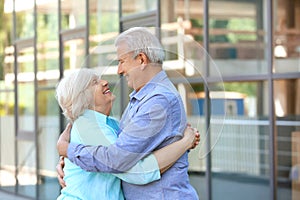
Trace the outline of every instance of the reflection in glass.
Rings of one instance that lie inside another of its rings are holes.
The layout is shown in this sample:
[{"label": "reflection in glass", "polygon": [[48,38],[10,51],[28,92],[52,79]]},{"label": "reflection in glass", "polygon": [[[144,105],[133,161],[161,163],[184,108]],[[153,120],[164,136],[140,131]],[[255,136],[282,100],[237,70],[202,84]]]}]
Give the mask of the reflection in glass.
[{"label": "reflection in glass", "polygon": [[0,96],[0,139],[1,143],[0,150],[1,165],[0,174],[0,183],[1,189],[11,192],[14,192],[15,187],[16,183],[15,174],[15,161],[14,157],[15,153],[15,136],[14,132],[15,128],[14,113],[14,92],[5,92],[1,91]]},{"label": "reflection in glass", "polygon": [[[257,197],[267,199],[269,196],[269,143],[269,130],[268,111],[262,108],[266,107],[267,98],[266,94],[262,95],[262,91],[267,90],[267,85],[263,82],[224,82],[224,91],[220,91],[220,84],[210,85],[210,107],[211,113],[209,126],[207,131],[205,125],[205,115],[207,103],[205,96],[203,84],[192,84],[194,95],[190,95],[190,113],[187,119],[192,122],[194,126],[200,130],[202,141],[195,151],[191,151],[189,159],[190,163],[190,170],[195,171],[205,171],[205,154],[202,153],[206,151],[206,134],[210,134],[213,180],[213,191],[215,199],[241,199],[245,193],[235,192],[233,188],[237,187],[249,194],[255,193],[251,198]],[[225,189],[232,192],[226,194],[220,193]],[[253,187],[257,187],[257,182],[261,183],[254,193]]]},{"label": "reflection in glass", "polygon": [[34,81],[34,75],[33,70],[34,72],[33,65],[34,67],[33,60],[33,48],[27,48],[27,49],[20,52],[18,58],[18,74],[17,78],[18,84],[18,92],[19,124],[19,129],[22,130],[33,131],[34,129]]},{"label": "reflection in glass", "polygon": [[[34,1],[30,0],[31,1],[22,2],[22,4],[20,0],[19,4],[20,8],[21,9],[17,10],[16,19],[17,27],[16,25],[16,30],[17,38],[29,38],[34,36]],[[9,1],[12,2],[14,1]]]},{"label": "reflection in glass", "polygon": [[299,103],[300,94],[299,90],[300,86],[300,79],[284,79],[274,81],[274,103],[275,109],[277,130],[276,133],[276,144],[277,166],[277,186],[281,189],[278,192],[279,199],[288,199],[284,196],[287,192],[290,194],[289,199],[295,200],[299,198],[300,190],[300,178],[299,173],[300,159],[300,145],[299,141],[300,135],[300,101]]},{"label": "reflection in glass", "polygon": [[39,199],[43,199],[47,200],[56,199],[60,191],[60,187],[57,183],[57,179],[56,166],[58,158],[56,147],[57,138],[60,132],[59,115],[61,114],[55,98],[55,94],[54,90],[45,90],[39,91],[38,96],[38,121],[39,131],[38,136],[39,149],[38,153],[39,157],[39,173],[42,180],[39,184],[40,195]]},{"label": "reflection in glass", "polygon": [[77,69],[82,67],[82,62],[84,61],[85,57],[85,50],[84,52],[85,47],[85,43],[83,39],[73,39],[75,40],[70,40],[65,42],[64,45],[64,61],[63,65],[65,70],[72,70]]},{"label": "reflection in glass", "polygon": [[52,34],[58,32],[58,2],[55,0],[51,0],[37,5],[37,33],[38,37],[37,38],[38,42],[37,47],[37,65],[38,71],[37,75],[38,83],[39,87],[44,87],[55,86],[59,78],[59,45],[58,34]]},{"label": "reflection in glass", "polygon": [[10,46],[12,42],[10,36],[5,33],[11,32],[11,23],[5,23],[5,21],[11,21],[13,15],[12,13],[12,9],[8,9],[8,4],[12,4],[13,1],[5,1],[5,3],[2,1],[4,4],[4,9],[2,6],[1,17],[3,23],[1,24],[0,49],[1,54],[0,79],[0,189],[6,191],[11,192],[15,192],[16,181],[15,176],[16,178],[15,168],[16,170],[15,153],[15,122],[14,110],[15,103],[14,88],[14,48]]},{"label": "reflection in glass", "polygon": [[292,200],[295,200],[299,198],[300,196],[300,152],[300,126],[296,127],[295,126],[295,130],[291,133],[291,144],[292,142],[291,149],[291,167],[289,167],[289,180],[291,180],[292,184],[291,193],[292,191]]},{"label": "reflection in glass", "polygon": [[18,150],[17,159],[17,177],[18,185],[17,185],[19,194],[36,198],[35,190],[37,186],[37,179],[36,172],[37,170],[36,153],[35,139],[36,135],[35,131],[34,112],[34,98],[35,94],[34,81],[34,64],[33,47],[28,47],[30,48],[25,48],[18,51],[18,76],[17,74],[18,87],[17,91],[18,99],[17,105],[19,109],[18,112],[18,121],[17,140],[17,152]]},{"label": "reflection in glass", "polygon": [[[260,11],[264,11],[262,1],[209,1],[209,52],[210,56],[218,67],[223,77],[226,76],[260,74],[267,74],[267,66],[265,60],[265,41],[264,14]],[[203,1],[177,1],[171,4],[166,1],[161,1],[161,7],[169,7],[166,11],[162,13],[162,28],[174,30],[184,34],[203,46],[203,30],[204,26],[203,17]],[[213,70],[209,72],[209,76],[215,77],[219,75]],[[235,10],[240,10],[239,14]]]},{"label": "reflection in glass", "polygon": [[[37,5],[37,33],[38,37],[37,52],[38,56],[37,59],[37,84],[38,90],[36,94],[37,96],[37,103],[38,115],[37,119],[38,129],[38,142],[39,174],[39,178],[38,185],[39,195],[38,199],[49,200],[56,199],[60,191],[60,187],[57,183],[57,175],[55,167],[58,159],[58,155],[55,147],[60,130],[59,120],[60,112],[59,107],[55,98],[55,87],[59,79],[59,58],[58,9],[58,0],[51,0]],[[64,28],[66,18],[66,17],[63,17],[62,23]]]},{"label": "reflection in glass", "polygon": [[300,72],[300,23],[298,19],[299,17],[299,10],[300,2],[292,0],[288,0],[284,1],[280,0],[274,3],[274,13],[275,21],[274,19],[275,24],[274,26],[275,30],[274,39],[274,56],[275,58],[274,63],[275,73],[284,73],[288,72],[291,73],[296,72]]},{"label": "reflection in glass", "polygon": [[156,9],[157,4],[157,0],[123,0],[122,3],[122,14],[123,16],[135,14],[141,13],[152,10]]},{"label": "reflection in glass", "polygon": [[62,21],[60,22],[62,27],[62,30],[71,29],[87,25],[86,24],[86,15],[85,11],[86,5],[86,1],[84,0],[60,0],[61,2],[61,7]]}]

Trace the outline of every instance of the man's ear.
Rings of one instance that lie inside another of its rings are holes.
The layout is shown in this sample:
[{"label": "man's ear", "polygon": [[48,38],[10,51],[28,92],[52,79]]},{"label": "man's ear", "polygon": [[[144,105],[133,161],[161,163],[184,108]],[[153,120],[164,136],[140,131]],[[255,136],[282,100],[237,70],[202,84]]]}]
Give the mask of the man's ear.
[{"label": "man's ear", "polygon": [[148,58],[144,53],[140,53],[139,55],[140,63],[141,64],[147,65],[149,63],[149,59]]},{"label": "man's ear", "polygon": [[141,65],[141,70],[144,70],[145,69],[147,65],[143,63]]}]

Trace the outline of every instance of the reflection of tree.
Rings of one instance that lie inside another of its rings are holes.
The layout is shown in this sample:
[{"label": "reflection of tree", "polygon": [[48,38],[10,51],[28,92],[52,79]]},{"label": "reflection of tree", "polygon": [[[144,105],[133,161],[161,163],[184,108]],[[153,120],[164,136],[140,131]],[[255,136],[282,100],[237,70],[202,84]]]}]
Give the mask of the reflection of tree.
[{"label": "reflection of tree", "polygon": [[3,80],[4,76],[3,72],[4,66],[4,53],[5,47],[11,44],[11,27],[12,23],[10,23],[11,21],[11,17],[8,15],[4,13],[4,0],[0,0],[0,21],[3,23],[0,23],[0,80]]},{"label": "reflection of tree", "polygon": [[230,91],[239,92],[247,95],[248,96],[256,96],[257,94],[257,88],[258,86],[253,82],[242,82],[244,83],[236,82],[232,82],[230,83],[224,83],[225,91]]}]

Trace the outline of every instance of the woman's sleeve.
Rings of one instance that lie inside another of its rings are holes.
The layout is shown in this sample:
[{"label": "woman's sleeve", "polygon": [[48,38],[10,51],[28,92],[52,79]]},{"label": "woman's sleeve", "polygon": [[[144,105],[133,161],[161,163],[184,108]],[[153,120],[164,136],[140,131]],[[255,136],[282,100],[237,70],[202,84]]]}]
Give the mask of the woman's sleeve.
[{"label": "woman's sleeve", "polygon": [[141,160],[129,170],[127,172],[123,173],[113,174],[122,180],[129,183],[141,185],[150,183],[151,182],[158,180],[162,177],[161,176],[158,164],[156,159],[154,155],[152,154],[151,154]]}]

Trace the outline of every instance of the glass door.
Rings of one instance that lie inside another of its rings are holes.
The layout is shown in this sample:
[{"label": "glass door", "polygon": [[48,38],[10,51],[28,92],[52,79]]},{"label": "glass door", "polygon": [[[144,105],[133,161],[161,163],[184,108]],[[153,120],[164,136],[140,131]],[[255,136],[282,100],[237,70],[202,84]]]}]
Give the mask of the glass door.
[{"label": "glass door", "polygon": [[13,48],[7,47],[5,53],[5,60],[3,64],[3,70],[1,76],[3,78],[0,82],[0,185],[1,189],[10,192],[14,192],[16,187],[15,170],[15,134],[15,121],[14,114],[15,98],[14,88],[15,90],[14,81],[14,69]]},{"label": "glass door", "polygon": [[16,102],[15,106],[16,136],[16,152],[15,156],[16,162],[16,177],[17,193],[28,197],[35,198],[37,197],[37,191],[38,178],[37,171],[38,167],[37,148],[36,142],[37,136],[37,131],[35,127],[35,85],[34,62],[34,38],[21,40],[16,42],[16,55],[17,61],[15,67],[15,85],[16,89],[15,98]]}]

